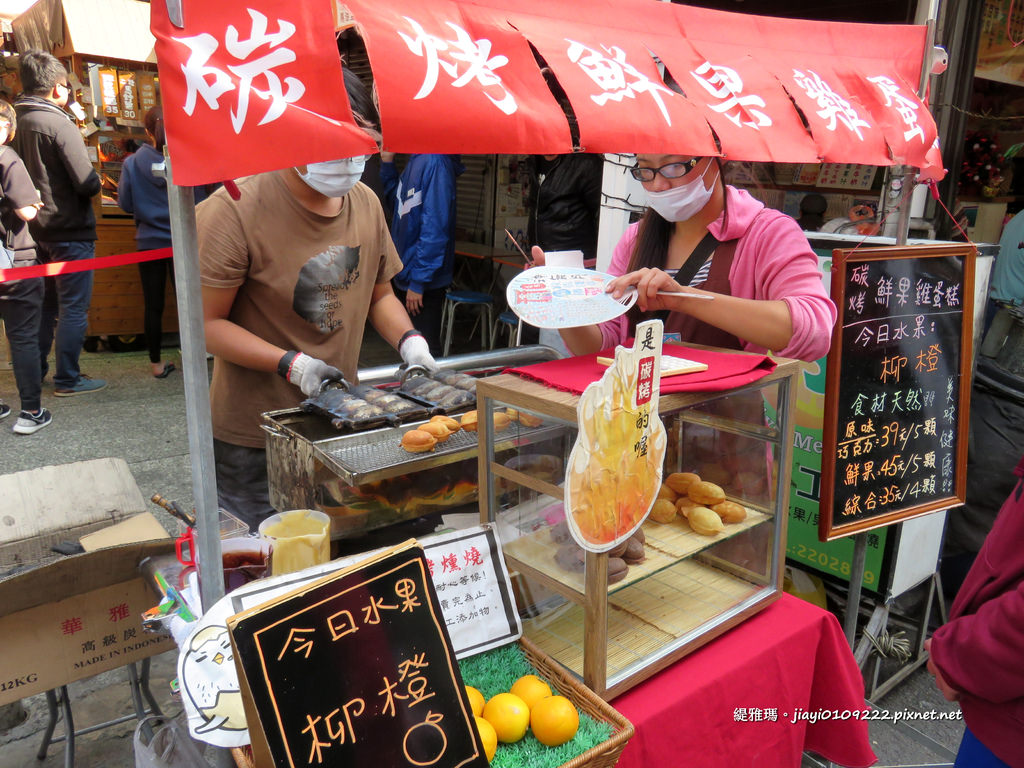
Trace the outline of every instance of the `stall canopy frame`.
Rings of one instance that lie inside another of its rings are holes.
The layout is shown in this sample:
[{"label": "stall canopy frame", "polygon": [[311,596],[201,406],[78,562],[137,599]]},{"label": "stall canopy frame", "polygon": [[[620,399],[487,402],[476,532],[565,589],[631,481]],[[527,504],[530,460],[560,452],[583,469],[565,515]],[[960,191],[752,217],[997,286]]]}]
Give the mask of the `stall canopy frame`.
[{"label": "stall canopy frame", "polygon": [[[584,22],[575,3],[534,0],[422,0],[413,8],[393,0],[263,0],[202,3],[197,0],[151,0],[151,13],[166,121],[169,185],[194,488],[198,515],[200,564],[220,562],[220,557],[194,213],[189,186],[375,151],[376,147],[355,122],[344,94],[334,32],[352,27],[364,37],[380,101],[385,150],[475,153],[657,152],[722,155],[727,159],[843,162],[914,166],[930,179],[943,177],[936,129],[920,87],[930,67],[931,35],[927,26],[849,24],[749,16],[645,0],[593,0]],[[207,606],[224,593],[221,568],[203,568],[202,599]],[[547,65],[565,96],[557,99],[546,81],[542,66]],[[683,91],[671,90],[662,78],[662,64]]]}]

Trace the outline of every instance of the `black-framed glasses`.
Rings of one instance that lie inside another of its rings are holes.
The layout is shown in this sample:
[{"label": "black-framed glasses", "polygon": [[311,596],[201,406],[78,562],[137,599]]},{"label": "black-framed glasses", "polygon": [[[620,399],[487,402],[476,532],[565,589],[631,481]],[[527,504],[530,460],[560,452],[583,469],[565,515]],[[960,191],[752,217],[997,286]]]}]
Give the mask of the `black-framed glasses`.
[{"label": "black-framed glasses", "polygon": [[692,158],[691,160],[666,164],[657,168],[636,167],[630,168],[630,174],[636,179],[642,182],[649,182],[654,180],[657,173],[668,179],[674,179],[679,178],[687,174],[699,163],[702,158]]}]

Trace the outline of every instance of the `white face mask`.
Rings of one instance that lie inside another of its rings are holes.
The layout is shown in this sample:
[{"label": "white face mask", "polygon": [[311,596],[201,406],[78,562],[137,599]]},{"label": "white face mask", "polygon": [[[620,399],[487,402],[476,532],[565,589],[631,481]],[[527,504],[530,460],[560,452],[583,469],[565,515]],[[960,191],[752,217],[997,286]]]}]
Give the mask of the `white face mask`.
[{"label": "white face mask", "polygon": [[313,189],[327,197],[336,198],[342,197],[348,193],[360,179],[368,156],[357,156],[333,161],[307,164],[305,173],[299,173],[300,178]]},{"label": "white face mask", "polygon": [[705,188],[704,178],[709,168],[717,164],[711,162],[700,176],[684,184],[659,192],[645,191],[649,206],[665,219],[671,222],[678,222],[687,220],[703,209],[711,198],[714,190],[714,184],[709,188]]}]

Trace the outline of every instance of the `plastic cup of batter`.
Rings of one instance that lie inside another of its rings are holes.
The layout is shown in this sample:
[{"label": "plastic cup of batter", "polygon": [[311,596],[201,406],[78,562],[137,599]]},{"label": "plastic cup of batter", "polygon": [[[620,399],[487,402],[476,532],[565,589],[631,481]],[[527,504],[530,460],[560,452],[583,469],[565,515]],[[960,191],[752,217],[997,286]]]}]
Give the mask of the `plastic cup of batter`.
[{"label": "plastic cup of batter", "polygon": [[265,519],[259,526],[259,535],[271,545],[271,575],[275,576],[299,571],[312,566],[328,562],[330,558],[330,517],[324,513],[316,510],[300,509],[276,513]]}]

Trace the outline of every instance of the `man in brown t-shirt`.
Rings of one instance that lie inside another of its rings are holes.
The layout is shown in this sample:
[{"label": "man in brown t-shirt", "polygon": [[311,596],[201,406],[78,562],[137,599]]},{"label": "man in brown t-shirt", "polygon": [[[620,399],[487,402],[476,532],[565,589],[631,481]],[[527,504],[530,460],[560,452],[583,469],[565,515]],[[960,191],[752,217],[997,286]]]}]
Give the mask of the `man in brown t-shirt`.
[{"label": "man in brown t-shirt", "polygon": [[[342,376],[356,382],[359,354],[366,320],[398,350],[404,362],[437,369],[424,338],[415,331],[404,306],[393,293],[389,280],[402,269],[377,197],[358,181],[365,157],[355,157],[262,174],[239,181],[240,200],[234,201],[221,189],[197,208],[200,265],[207,348],[216,358],[210,394],[219,504],[255,527],[274,509],[270,506],[263,435],[259,425],[262,412],[293,407],[317,390],[323,380]],[[376,113],[362,83],[346,69],[345,81],[354,113],[363,124],[374,125]]]}]

